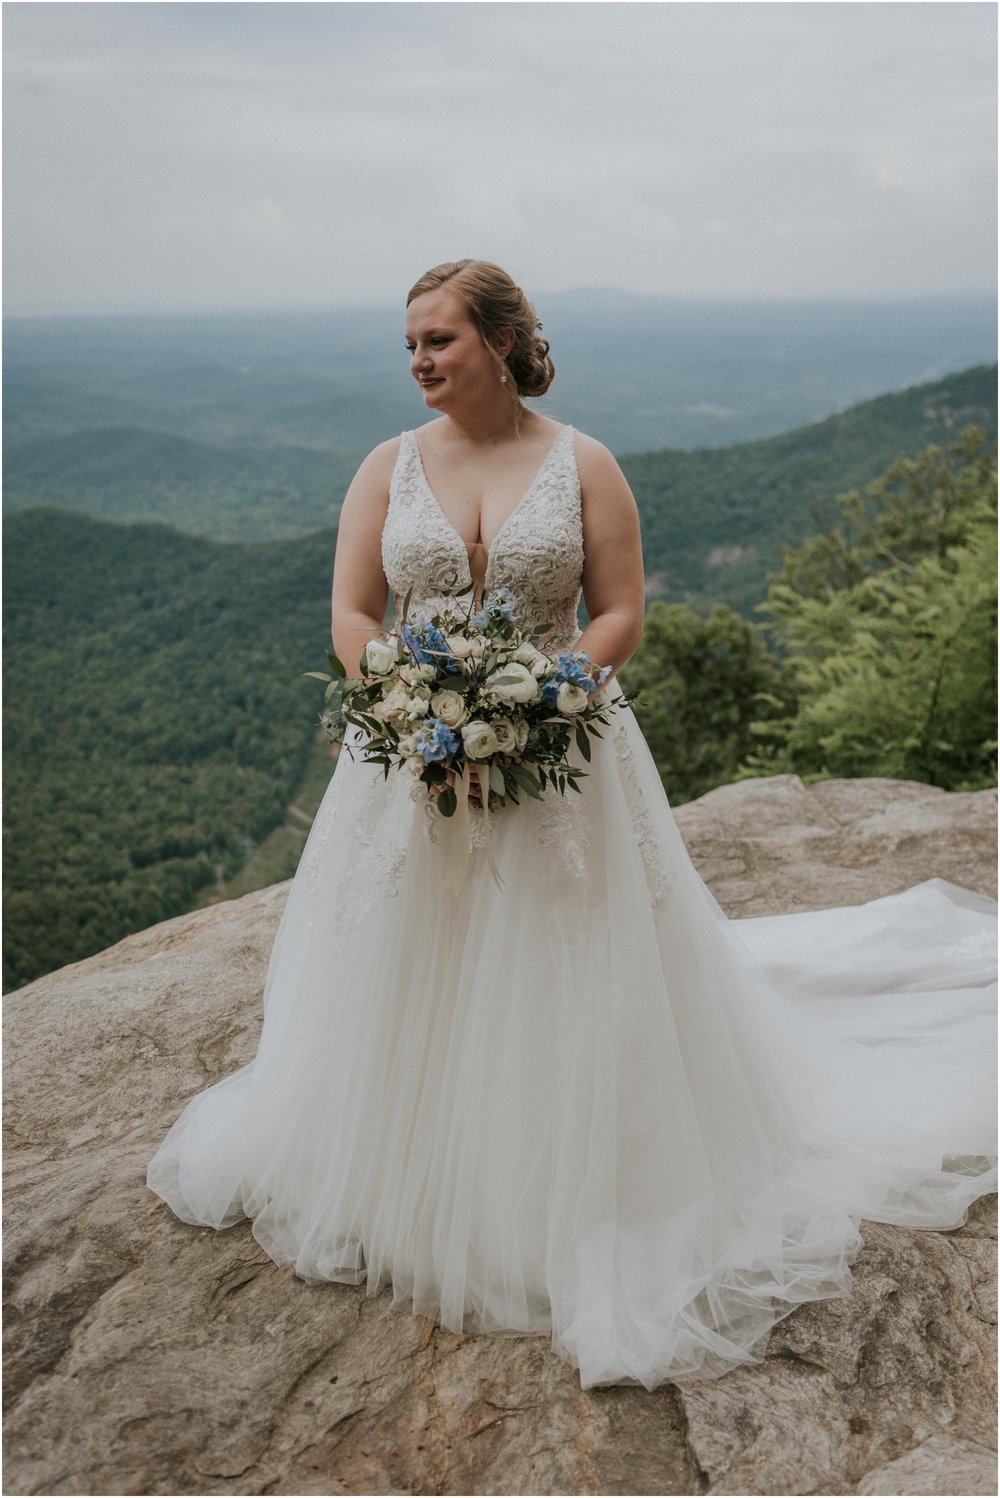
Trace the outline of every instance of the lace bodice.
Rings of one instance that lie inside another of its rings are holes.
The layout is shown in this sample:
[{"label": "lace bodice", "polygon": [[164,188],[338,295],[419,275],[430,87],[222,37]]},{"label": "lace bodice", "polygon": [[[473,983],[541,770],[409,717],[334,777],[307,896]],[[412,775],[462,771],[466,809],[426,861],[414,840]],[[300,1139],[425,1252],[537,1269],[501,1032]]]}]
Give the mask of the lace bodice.
[{"label": "lace bodice", "polygon": [[[519,619],[526,624],[547,623],[550,627],[542,648],[572,644],[579,636],[577,620],[584,557],[579,478],[575,458],[573,429],[566,425],[559,434],[527,491],[504,523],[489,549],[484,584],[486,591],[506,585],[513,592]],[[410,609],[434,611],[445,589],[468,586],[472,579],[466,543],[443,511],[426,478],[414,432],[403,432],[390,489],[390,502],[382,536],[383,566],[398,612],[408,590],[413,589]]]}]

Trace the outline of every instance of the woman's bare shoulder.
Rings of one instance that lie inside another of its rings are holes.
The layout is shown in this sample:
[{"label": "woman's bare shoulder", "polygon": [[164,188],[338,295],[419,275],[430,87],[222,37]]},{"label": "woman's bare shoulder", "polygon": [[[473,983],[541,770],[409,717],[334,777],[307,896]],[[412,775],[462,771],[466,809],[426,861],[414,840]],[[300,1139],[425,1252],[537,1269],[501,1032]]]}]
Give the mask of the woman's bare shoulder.
[{"label": "woman's bare shoulder", "polygon": [[367,455],[357,470],[347,490],[341,511],[341,526],[349,526],[357,521],[366,526],[376,518],[383,518],[388,507],[392,478],[400,449],[401,437],[397,436],[378,445]]},{"label": "woman's bare shoulder", "polygon": [[580,476],[581,484],[584,489],[613,482],[620,484],[624,484],[624,477],[619,465],[610,450],[598,440],[574,428],[574,447],[577,466]]},{"label": "woman's bare shoulder", "polygon": [[402,438],[397,436],[378,445],[368,453],[358,468],[348,491],[348,500],[359,494],[369,495],[374,492],[384,494],[387,501],[393,472],[399,455]]},{"label": "woman's bare shoulder", "polygon": [[358,473],[373,476],[386,474],[390,476],[398,458],[403,435],[398,435],[379,444],[369,452],[359,468]]}]

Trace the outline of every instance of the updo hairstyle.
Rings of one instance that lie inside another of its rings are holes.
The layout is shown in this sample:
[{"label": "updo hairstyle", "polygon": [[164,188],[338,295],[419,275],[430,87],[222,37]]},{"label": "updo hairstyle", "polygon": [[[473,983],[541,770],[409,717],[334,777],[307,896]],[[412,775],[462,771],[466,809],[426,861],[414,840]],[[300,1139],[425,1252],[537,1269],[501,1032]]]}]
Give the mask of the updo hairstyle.
[{"label": "updo hairstyle", "polygon": [[[417,297],[447,284],[460,295],[484,342],[496,361],[499,374],[512,376],[516,395],[523,397],[539,397],[547,391],[555,375],[555,366],[549,355],[549,343],[538,335],[542,325],[524,293],[500,266],[483,260],[465,259],[443,263],[425,273],[411,289],[407,297],[407,307]],[[506,358],[498,352],[504,333],[509,331],[514,333],[514,343]]]}]

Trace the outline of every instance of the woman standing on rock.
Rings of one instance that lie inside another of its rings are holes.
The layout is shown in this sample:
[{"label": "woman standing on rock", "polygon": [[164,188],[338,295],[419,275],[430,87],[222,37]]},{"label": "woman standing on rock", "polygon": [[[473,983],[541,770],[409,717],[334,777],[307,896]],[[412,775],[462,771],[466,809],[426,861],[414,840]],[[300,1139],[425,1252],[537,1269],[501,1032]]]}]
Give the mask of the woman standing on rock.
[{"label": "woman standing on rock", "polygon": [[[770,1327],[802,1301],[849,1294],[862,1217],[929,1228],[958,1225],[975,1197],[993,1188],[990,966],[991,903],[940,880],[858,907],[730,924],[692,867],[635,717],[624,707],[595,746],[578,794],[470,812],[471,849],[438,835],[406,777],[342,753],[309,837],[273,949],[257,1059],[190,1101],[149,1167],[148,1184],[187,1222],[225,1227],[247,1216],[267,1253],[305,1278],[368,1283],[456,1331],[541,1333],[580,1370],[582,1384],[703,1379],[761,1357]],[[460,261],[430,270],[409,292],[406,326],[411,371],[434,420],[374,449],[351,486],[340,523],[333,592],[334,644],[352,673],[368,638],[380,638],[388,593],[413,616],[432,614],[456,576],[482,599],[505,587],[523,624],[546,626],[544,653],[586,650],[598,665],[618,670],[642,634],[642,566],[635,506],[617,464],[598,443],[522,405],[547,389],[554,371],[532,307],[504,271],[484,261]],[[447,874],[459,853],[464,871],[456,888]],[[590,623],[577,626],[581,589]]]}]

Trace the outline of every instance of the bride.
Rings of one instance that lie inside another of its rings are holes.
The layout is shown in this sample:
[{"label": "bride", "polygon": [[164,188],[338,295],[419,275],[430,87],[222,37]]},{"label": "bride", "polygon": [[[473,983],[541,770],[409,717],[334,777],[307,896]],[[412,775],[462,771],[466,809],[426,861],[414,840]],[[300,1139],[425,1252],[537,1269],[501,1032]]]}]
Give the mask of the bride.
[{"label": "bride", "polygon": [[[958,1226],[974,1198],[993,1189],[993,902],[939,879],[858,907],[730,923],[692,867],[635,716],[624,707],[595,746],[580,795],[525,801],[489,818],[500,888],[485,865],[481,805],[471,813],[471,849],[456,849],[454,824],[427,815],[413,780],[342,752],[299,864],[270,959],[257,1058],[191,1100],[150,1163],[147,1183],[184,1221],[224,1228],[247,1216],[267,1253],[305,1278],[391,1287],[392,1299],[459,1332],[544,1334],[579,1370],[582,1385],[707,1379],[762,1357],[770,1327],[804,1301],[849,1294],[862,1217],[926,1229]],[[636,506],[616,462],[599,443],[522,406],[546,390],[555,372],[532,308],[504,271],[484,261],[461,261],[432,269],[409,292],[406,331],[411,370],[435,419],[373,450],[344,500],[334,572],[332,635],[350,676],[383,622],[388,596],[430,614],[447,586],[510,587],[522,621],[548,624],[547,651],[576,646],[617,671],[635,650],[642,632],[642,564]],[[469,860],[457,893],[446,876],[456,854]],[[590,623],[577,626],[581,587]]]}]

